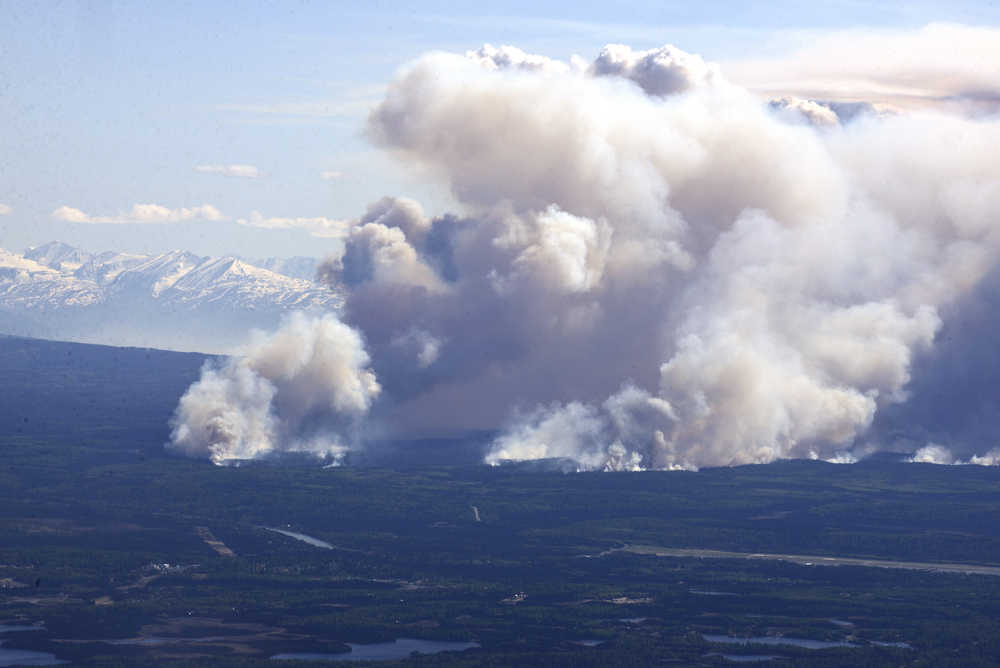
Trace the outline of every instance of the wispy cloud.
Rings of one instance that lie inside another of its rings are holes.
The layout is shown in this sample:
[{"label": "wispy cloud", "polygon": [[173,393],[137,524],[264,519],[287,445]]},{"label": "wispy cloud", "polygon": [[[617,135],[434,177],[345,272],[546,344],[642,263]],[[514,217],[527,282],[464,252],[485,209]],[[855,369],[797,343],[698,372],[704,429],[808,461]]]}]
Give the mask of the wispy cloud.
[{"label": "wispy cloud", "polygon": [[253,211],[248,218],[240,218],[235,221],[240,224],[246,226],[273,229],[302,229],[317,237],[334,238],[345,237],[352,224],[352,221],[319,217],[264,217],[259,211]]},{"label": "wispy cloud", "polygon": [[216,110],[234,113],[244,116],[286,120],[311,120],[364,118],[383,99],[386,88],[384,84],[357,86],[343,90],[337,97],[329,99],[289,101],[284,100],[244,103],[227,103],[216,106]]},{"label": "wispy cloud", "polygon": [[196,172],[212,174],[218,174],[230,177],[247,178],[258,178],[263,176],[261,170],[255,166],[244,164],[230,164],[228,165],[214,164],[197,165],[194,169]]},{"label": "wispy cloud", "polygon": [[[495,15],[459,16],[440,14],[415,13],[407,18],[417,21],[452,27],[456,29],[480,29],[516,31],[534,31],[564,35],[578,35],[600,40],[614,39],[656,44],[662,43],[665,31],[677,26],[663,25],[617,23],[528,16]],[[684,25],[686,29],[712,28],[726,30],[725,26]]]},{"label": "wispy cloud", "polygon": [[10,206],[6,204],[0,203],[0,215],[6,215],[10,214],[13,210]]},{"label": "wispy cloud", "polygon": [[218,221],[227,219],[216,207],[206,204],[189,208],[181,208],[173,209],[157,204],[135,204],[128,211],[112,215],[97,216],[91,215],[79,209],[64,205],[54,210],[52,216],[57,219],[65,222],[89,224],[155,223],[162,223],[181,222],[195,220]]},{"label": "wispy cloud", "polygon": [[723,73],[735,83],[770,96],[789,94],[805,98],[844,101],[864,101],[908,107],[946,106],[961,104],[969,107],[996,110],[1000,92],[1000,29],[949,24],[931,24],[915,30],[844,30],[817,37],[807,45],[779,58],[723,62]]},{"label": "wispy cloud", "polygon": [[228,104],[217,106],[219,110],[246,114],[288,117],[301,117],[314,119],[362,116],[377,104],[377,100],[351,101],[335,101],[281,102],[256,104]]},{"label": "wispy cloud", "polygon": [[321,179],[329,181],[333,181],[341,179],[344,175],[342,171],[329,170],[321,172]]}]

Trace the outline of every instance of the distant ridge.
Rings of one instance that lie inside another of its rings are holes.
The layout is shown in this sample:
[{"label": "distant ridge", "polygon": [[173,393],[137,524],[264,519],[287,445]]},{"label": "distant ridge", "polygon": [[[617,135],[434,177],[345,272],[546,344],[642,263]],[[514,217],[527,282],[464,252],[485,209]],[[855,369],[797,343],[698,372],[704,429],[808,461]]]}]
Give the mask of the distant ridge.
[{"label": "distant ridge", "polygon": [[0,333],[70,341],[216,353],[228,352],[247,342],[251,329],[273,329],[284,314],[297,310],[319,313],[340,310],[343,301],[340,293],[312,280],[318,260],[314,258],[268,259],[255,263],[234,256],[205,257],[181,250],[155,255],[112,252],[91,253],[57,241],[27,250],[23,255],[0,249]]},{"label": "distant ridge", "polygon": [[34,339],[0,334],[0,407],[0,433],[9,438],[52,438],[67,447],[97,447],[117,457],[137,450],[159,457],[169,436],[168,420],[180,395],[198,376],[200,368],[210,357],[201,354]]}]

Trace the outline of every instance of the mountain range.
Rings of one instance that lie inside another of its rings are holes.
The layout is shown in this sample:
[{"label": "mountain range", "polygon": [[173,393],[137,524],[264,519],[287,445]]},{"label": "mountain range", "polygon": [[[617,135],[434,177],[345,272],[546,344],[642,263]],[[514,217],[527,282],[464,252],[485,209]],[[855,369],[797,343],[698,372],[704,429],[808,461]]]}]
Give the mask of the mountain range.
[{"label": "mountain range", "polygon": [[215,353],[231,352],[247,342],[253,329],[272,330],[286,313],[297,310],[316,313],[340,310],[343,301],[340,292],[314,282],[317,258],[304,258],[249,260],[233,256],[205,257],[181,250],[155,255],[113,252],[91,253],[60,242],[51,242],[19,254],[0,249],[0,333],[31,337]]}]

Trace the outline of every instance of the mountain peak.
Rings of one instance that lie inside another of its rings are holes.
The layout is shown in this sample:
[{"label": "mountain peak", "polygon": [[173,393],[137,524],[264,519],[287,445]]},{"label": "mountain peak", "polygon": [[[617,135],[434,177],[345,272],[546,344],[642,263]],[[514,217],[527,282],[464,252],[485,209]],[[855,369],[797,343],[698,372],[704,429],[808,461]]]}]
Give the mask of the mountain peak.
[{"label": "mountain peak", "polygon": [[24,253],[24,257],[38,263],[58,270],[67,269],[74,270],[89,261],[92,257],[90,253],[83,251],[61,241],[53,241],[37,247],[30,248]]}]

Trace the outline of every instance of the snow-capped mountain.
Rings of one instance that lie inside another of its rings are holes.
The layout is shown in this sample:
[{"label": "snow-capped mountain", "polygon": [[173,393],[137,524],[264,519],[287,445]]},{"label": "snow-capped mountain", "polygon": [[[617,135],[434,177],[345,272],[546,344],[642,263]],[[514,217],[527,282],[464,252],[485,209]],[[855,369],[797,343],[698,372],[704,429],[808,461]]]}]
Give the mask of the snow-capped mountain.
[{"label": "snow-capped mountain", "polygon": [[[154,256],[112,252],[93,254],[57,241],[30,249],[22,255],[0,249],[0,333],[118,345],[131,345],[208,352],[230,352],[247,342],[251,330],[275,328],[284,314],[296,310],[319,313],[339,310],[343,302],[339,293],[311,280],[317,262],[314,258],[270,259],[261,262],[267,269],[236,257],[203,257],[180,250]],[[291,275],[278,271],[286,267]]]},{"label": "snow-capped mountain", "polygon": [[290,258],[271,258],[246,260],[252,265],[294,278],[299,278],[311,281],[315,278],[319,260],[312,257],[294,257]]}]

